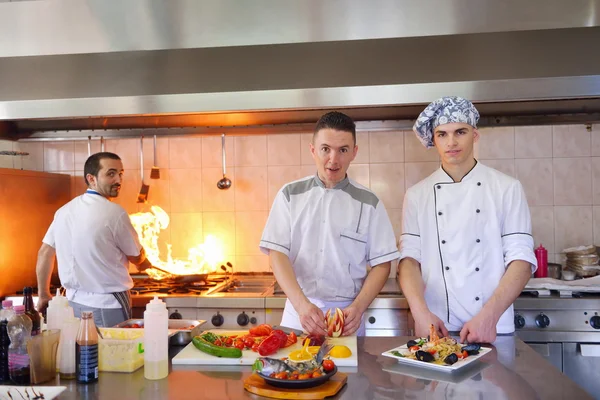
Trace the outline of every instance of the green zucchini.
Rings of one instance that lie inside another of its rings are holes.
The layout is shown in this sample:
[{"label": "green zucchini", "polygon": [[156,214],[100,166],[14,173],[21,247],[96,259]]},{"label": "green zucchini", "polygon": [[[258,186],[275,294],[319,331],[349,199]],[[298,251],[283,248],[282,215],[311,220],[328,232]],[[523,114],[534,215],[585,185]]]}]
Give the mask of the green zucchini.
[{"label": "green zucchini", "polygon": [[205,340],[199,336],[195,336],[192,340],[194,346],[199,350],[203,352],[217,357],[230,358],[242,358],[242,350],[234,347],[231,348],[218,346],[211,343]]}]

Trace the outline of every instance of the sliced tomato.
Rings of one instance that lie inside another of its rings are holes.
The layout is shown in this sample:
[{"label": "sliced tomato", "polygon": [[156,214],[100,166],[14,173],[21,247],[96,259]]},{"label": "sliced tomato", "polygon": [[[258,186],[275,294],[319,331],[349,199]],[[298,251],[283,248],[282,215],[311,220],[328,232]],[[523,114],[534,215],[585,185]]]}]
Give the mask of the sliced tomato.
[{"label": "sliced tomato", "polygon": [[293,332],[292,332],[287,336],[287,340],[284,346],[282,347],[284,348],[288,347],[298,342],[297,335]]},{"label": "sliced tomato", "polygon": [[430,349],[428,350],[427,351],[427,352],[433,355],[434,354],[438,352],[434,349]]},{"label": "sliced tomato", "polygon": [[261,325],[254,327],[249,330],[250,335],[255,336],[269,336],[273,330],[271,326],[268,324],[261,324]]},{"label": "sliced tomato", "polygon": [[408,349],[412,351],[416,351],[420,350],[420,346],[413,346]]}]

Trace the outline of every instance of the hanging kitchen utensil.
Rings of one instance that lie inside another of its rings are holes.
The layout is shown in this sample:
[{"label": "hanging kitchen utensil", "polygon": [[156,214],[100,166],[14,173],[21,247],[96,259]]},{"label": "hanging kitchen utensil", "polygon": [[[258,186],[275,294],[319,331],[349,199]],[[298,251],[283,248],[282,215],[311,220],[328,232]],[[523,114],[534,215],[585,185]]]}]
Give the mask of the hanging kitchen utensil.
[{"label": "hanging kitchen utensil", "polygon": [[137,203],[146,203],[148,198],[149,186],[144,183],[144,172],[143,149],[143,136],[141,136],[140,139],[140,159],[141,165],[140,163],[141,181],[141,188],[139,194],[138,193]]},{"label": "hanging kitchen utensil", "polygon": [[104,152],[105,150],[105,142],[102,136],[100,138],[101,148],[101,152]]},{"label": "hanging kitchen utensil", "polygon": [[91,155],[91,136],[88,136],[88,157],[92,156]]},{"label": "hanging kitchen utensil", "polygon": [[153,166],[152,166],[150,178],[153,179],[160,179],[160,171],[158,167],[157,166],[157,138],[155,134],[153,138],[154,159]]},{"label": "hanging kitchen utensil", "polygon": [[231,180],[230,179],[226,177],[226,161],[225,140],[225,134],[222,134],[222,162],[223,178],[218,181],[217,183],[217,187],[222,190],[226,190],[230,188],[232,184]]}]

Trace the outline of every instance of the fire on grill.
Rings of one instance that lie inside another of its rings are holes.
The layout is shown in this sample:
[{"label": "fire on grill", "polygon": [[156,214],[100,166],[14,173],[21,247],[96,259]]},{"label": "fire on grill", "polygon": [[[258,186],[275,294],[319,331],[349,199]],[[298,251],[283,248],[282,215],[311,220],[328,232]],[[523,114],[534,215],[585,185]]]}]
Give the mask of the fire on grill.
[{"label": "fire on grill", "polygon": [[141,212],[130,215],[131,222],[138,234],[139,239],[146,252],[146,256],[152,264],[163,271],[153,268],[145,270],[150,278],[157,280],[194,281],[206,279],[206,274],[217,272],[217,266],[224,261],[224,252],[222,242],[217,238],[211,235],[207,235],[204,242],[189,249],[187,259],[174,259],[172,255],[171,244],[167,244],[167,252],[166,257],[161,257],[158,240],[161,231],[168,227],[170,219],[167,213],[158,206],[152,206],[150,212]]}]

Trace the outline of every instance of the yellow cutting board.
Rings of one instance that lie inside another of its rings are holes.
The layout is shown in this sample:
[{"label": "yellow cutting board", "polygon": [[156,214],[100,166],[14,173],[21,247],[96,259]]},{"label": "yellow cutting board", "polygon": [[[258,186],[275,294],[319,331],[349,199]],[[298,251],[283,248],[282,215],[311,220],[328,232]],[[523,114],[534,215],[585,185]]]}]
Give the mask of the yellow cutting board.
[{"label": "yellow cutting board", "polygon": [[[221,358],[207,354],[195,348],[193,343],[189,343],[185,348],[172,359],[172,365],[252,365],[259,354],[250,350],[244,350],[241,358],[234,359],[232,358]],[[328,342],[335,345],[344,345],[351,349],[352,356],[348,358],[331,358],[337,366],[358,366],[357,351],[357,340],[356,336],[348,336],[350,337],[328,338]],[[295,344],[283,349],[278,350],[275,354],[268,356],[274,358],[282,358],[287,357],[291,352],[302,348],[302,344],[300,340]],[[245,335],[249,331],[243,331],[221,330],[215,329],[209,331],[216,334],[223,335]]]}]

